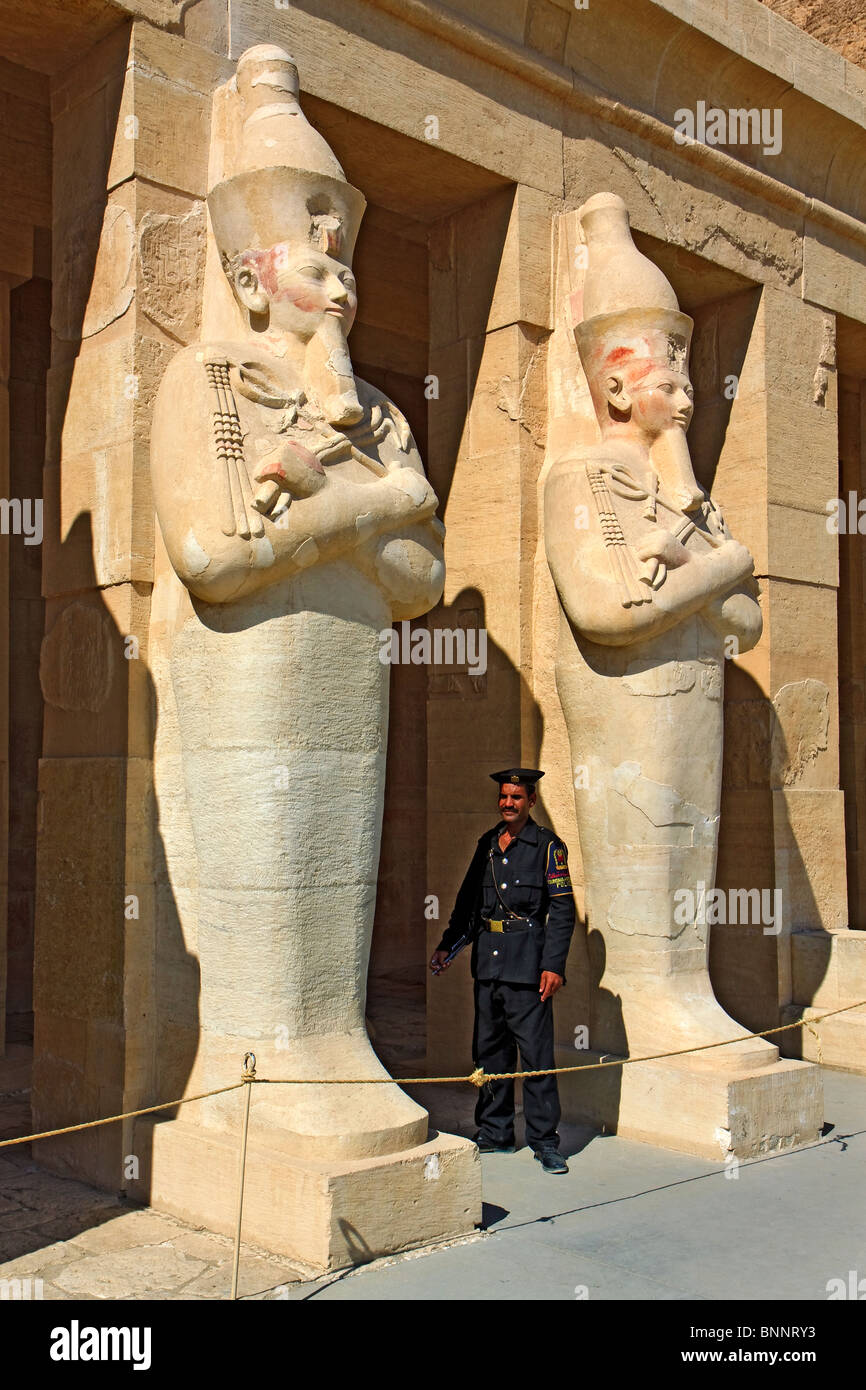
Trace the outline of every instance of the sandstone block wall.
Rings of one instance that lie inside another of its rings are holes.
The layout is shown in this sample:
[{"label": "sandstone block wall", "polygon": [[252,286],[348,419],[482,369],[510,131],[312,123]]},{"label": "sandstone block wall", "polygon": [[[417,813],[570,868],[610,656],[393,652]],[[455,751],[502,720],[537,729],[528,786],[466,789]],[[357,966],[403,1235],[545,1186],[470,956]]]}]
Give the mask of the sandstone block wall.
[{"label": "sandstone block wall", "polygon": [[[742,927],[717,930],[711,968],[723,1005],[746,1025],[767,1025],[797,996],[789,933],[865,926],[861,864],[864,770],[859,549],[827,534],[824,506],[838,492],[837,435],[841,415],[843,486],[860,487],[863,362],[849,350],[838,390],[836,358],[866,306],[866,76],[753,0],[729,0],[725,12],[680,0],[608,0],[581,12],[565,0],[323,0],[279,10],[271,0],[199,0],[191,5],[141,0],[54,45],[50,86],[54,176],[48,198],[48,80],[0,62],[0,93],[33,106],[25,148],[4,139],[0,162],[0,489],[6,488],[9,292],[38,273],[32,228],[53,227],[52,354],[48,375],[41,690],[45,705],[36,899],[36,1122],[56,1125],[173,1094],[188,1077],[195,1040],[195,955],[178,934],[156,941],[150,902],[167,891],[150,791],[154,715],[146,644],[154,537],[147,459],[151,402],[168,360],[198,331],[211,94],[242,49],[260,40],[286,43],[302,70],[306,107],[371,203],[357,267],[362,300],[352,346],[356,367],[407,411],[449,524],[447,594],[428,626],[485,628],[489,663],[484,676],[397,669],[374,972],[427,992],[427,1064],[432,1071],[467,1067],[472,1006],[465,962],[435,983],[423,973],[478,834],[496,818],[488,770],[513,757],[550,767],[538,813],[568,840],[579,898],[581,873],[565,733],[552,679],[551,594],[538,527],[539,474],[551,423],[546,414],[556,217],[602,189],[625,197],[635,231],[695,318],[695,461],[758,561],[766,624],[761,646],[729,670],[720,886],[783,887],[790,911],[781,937]],[[785,136],[781,154],[674,145],[674,112],[701,100],[782,110]],[[125,1136],[106,1130],[43,1155],[114,1187],[120,1185]],[[557,1023],[560,1044],[587,1018],[585,943],[578,932]],[[0,676],[8,656],[6,562],[0,562]],[[38,627],[37,599],[22,575],[19,598]],[[425,1042],[419,1035],[396,1041],[416,1061]],[[424,919],[426,896],[439,897],[440,920]],[[729,375],[739,378],[735,400],[723,395]],[[15,883],[21,913],[32,889]]]},{"label": "sandstone block wall", "polygon": [[[0,58],[0,102],[4,131],[0,156],[0,430],[0,494],[5,499],[40,499],[44,432],[44,375],[48,328],[46,303],[51,220],[51,134],[47,78]],[[16,1040],[29,1034],[32,988],[36,815],[35,788],[41,737],[41,705],[35,680],[42,629],[39,544],[25,546],[22,535],[0,535],[0,686],[9,696],[0,702],[0,1058],[4,1053],[8,1013],[10,1034]]]}]

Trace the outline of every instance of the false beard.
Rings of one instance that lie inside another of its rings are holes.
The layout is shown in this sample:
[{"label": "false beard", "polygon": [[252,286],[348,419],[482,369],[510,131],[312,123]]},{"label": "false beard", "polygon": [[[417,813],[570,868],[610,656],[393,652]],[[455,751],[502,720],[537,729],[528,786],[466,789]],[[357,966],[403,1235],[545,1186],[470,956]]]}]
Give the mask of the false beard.
[{"label": "false beard", "polygon": [[359,400],[343,320],[331,315],[326,317],[322,325],[307,346],[304,371],[306,393],[318,403],[326,420],[335,427],[356,425],[363,417],[363,408]]},{"label": "false beard", "polygon": [[651,461],[665,490],[685,512],[694,511],[704,499],[704,494],[698,483],[693,471],[686,435],[681,426],[675,425],[657,438],[650,451]]}]

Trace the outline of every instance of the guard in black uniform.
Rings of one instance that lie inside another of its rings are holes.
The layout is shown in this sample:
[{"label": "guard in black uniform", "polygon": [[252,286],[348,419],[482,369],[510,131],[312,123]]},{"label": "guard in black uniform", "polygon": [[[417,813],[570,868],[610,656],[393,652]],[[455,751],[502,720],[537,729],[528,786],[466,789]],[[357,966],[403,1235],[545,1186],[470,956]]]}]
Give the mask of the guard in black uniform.
[{"label": "guard in black uniform", "polygon": [[[544,773],[538,769],[512,768],[491,775],[499,784],[500,823],[481,837],[457,898],[449,924],[429,965],[437,976],[450,967],[449,954],[463,937],[472,939],[471,969],[475,980],[474,1062],[488,1072],[516,1071],[519,1046],[523,1071],[555,1067],[552,996],[565,983],[564,967],[575,923],[575,908],[565,845],[552,831],[536,824],[529,814],[536,801],[535,786]],[[525,1136],[546,1173],[565,1173],[569,1169],[558,1149],[560,1106],[555,1075],[523,1080]],[[476,1108],[477,1144],[481,1152],[514,1152],[514,1082],[488,1082],[481,1088]]]}]

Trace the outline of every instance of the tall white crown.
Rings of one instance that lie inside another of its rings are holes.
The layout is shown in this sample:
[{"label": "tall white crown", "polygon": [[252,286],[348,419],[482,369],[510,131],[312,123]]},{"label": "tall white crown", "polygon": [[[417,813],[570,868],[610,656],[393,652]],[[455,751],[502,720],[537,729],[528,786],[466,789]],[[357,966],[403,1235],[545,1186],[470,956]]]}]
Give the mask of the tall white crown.
[{"label": "tall white crown", "polygon": [[248,249],[263,249],[280,242],[305,242],[350,265],[366,201],[361,193],[348,183],[340,163],[323,137],[310,125],[300,107],[298,70],[287,51],[272,45],[260,45],[247,50],[238,61],[237,71],[229,90],[229,99],[235,110],[231,136],[225,152],[223,176],[212,188],[207,199],[217,243],[225,263]]},{"label": "tall white crown", "polygon": [[692,318],[680,312],[675,292],[663,272],[637,249],[632,239],[627,208],[623,200],[615,194],[603,193],[590,198],[577,213],[581,234],[589,253],[583,296],[584,319],[574,329],[578,350],[590,385],[603,372],[612,371],[637,361],[650,360],[686,372],[693,325]]}]

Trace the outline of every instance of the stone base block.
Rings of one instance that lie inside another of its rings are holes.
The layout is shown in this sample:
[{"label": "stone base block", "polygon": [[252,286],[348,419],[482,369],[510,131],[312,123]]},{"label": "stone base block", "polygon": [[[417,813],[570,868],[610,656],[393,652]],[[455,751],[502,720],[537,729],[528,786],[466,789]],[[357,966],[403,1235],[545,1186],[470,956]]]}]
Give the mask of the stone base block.
[{"label": "stone base block", "polygon": [[[866,1007],[830,1018],[814,1026],[814,1031],[807,1028],[801,1029],[799,1035],[803,1058],[812,1063],[819,1063],[837,1069],[866,1075]],[[825,1007],[816,1008],[792,1003],[782,1010],[782,1022],[790,1022],[802,1018],[807,1021],[820,1018],[826,1011]]]},{"label": "stone base block", "polygon": [[[566,1075],[559,1078],[564,1116],[569,1120],[590,1124],[606,1132],[722,1162],[732,1155],[742,1159],[779,1151],[818,1139],[823,1125],[823,1090],[820,1070],[806,1062],[786,1059],[752,1070],[714,1069],[708,1066],[704,1055],[698,1060],[686,1057]],[[609,1053],[581,1052],[580,1061],[595,1062],[611,1059]],[[563,1050],[557,1057],[557,1066],[575,1065],[575,1053]]]},{"label": "stone base block", "polygon": [[[830,932],[817,930],[795,932],[791,938],[792,979],[794,1002],[785,1009],[782,1022],[790,1022],[800,1018],[810,1020],[830,1011],[866,1000],[866,931],[845,929]],[[783,1044],[786,1051],[796,1048],[799,1054],[811,1061],[821,1061],[830,1067],[866,1074],[866,1007],[829,1018],[815,1028],[818,1035],[806,1028],[789,1034],[790,1044]]]},{"label": "stone base block", "polygon": [[[354,1266],[381,1257],[472,1233],[481,1219],[481,1166],[476,1146],[463,1138],[441,1133],[414,1149],[374,1158],[330,1163],[287,1158],[249,1137],[244,1191],[243,1240],[296,1261],[317,1273]],[[226,1235],[234,1235],[238,1184],[239,1136],[210,1132],[182,1122],[160,1123],[144,1120],[136,1124],[135,1152],[150,1159],[138,1182],[128,1189],[131,1196],[186,1221]]]},{"label": "stone base block", "polygon": [[33,1046],[20,1043],[9,1043],[6,1048],[5,1055],[0,1054],[0,1096],[9,1096],[28,1093],[31,1083]]}]

